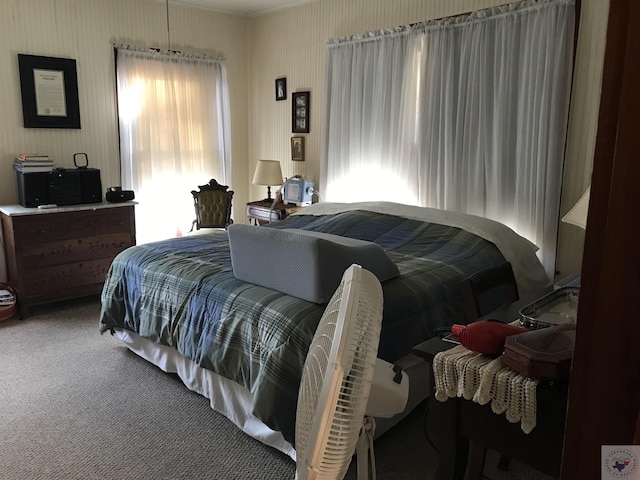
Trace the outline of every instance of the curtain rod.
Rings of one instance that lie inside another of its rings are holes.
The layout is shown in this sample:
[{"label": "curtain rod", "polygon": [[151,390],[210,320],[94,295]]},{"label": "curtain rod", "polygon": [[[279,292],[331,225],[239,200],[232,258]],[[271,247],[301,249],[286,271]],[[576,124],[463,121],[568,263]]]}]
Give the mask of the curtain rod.
[{"label": "curtain rod", "polygon": [[[528,9],[534,7],[539,7],[546,4],[555,4],[580,5],[580,0],[522,0],[515,2],[507,3],[481,9],[438,18],[425,20],[421,21],[393,27],[379,29],[361,33],[331,38],[327,41],[327,46],[332,47],[351,42],[371,41],[383,36],[394,35],[405,35],[416,29],[432,27],[444,22],[448,25],[462,24],[466,20],[474,20],[486,18],[486,12],[490,12],[490,16],[494,17],[515,11]],[[494,13],[505,8],[512,9],[508,12],[504,12]],[[485,14],[485,17],[479,16]]]},{"label": "curtain rod", "polygon": [[168,50],[171,51],[171,44],[170,29],[169,8],[169,0],[166,0],[166,20],[167,30],[168,46]]},{"label": "curtain rod", "polygon": [[157,47],[151,47],[136,45],[117,43],[111,43],[114,49],[119,50],[135,52],[143,54],[145,53],[153,55],[163,55],[183,58],[186,59],[196,59],[212,61],[225,61],[226,59],[225,55],[221,54],[193,53],[176,50],[170,50]]}]

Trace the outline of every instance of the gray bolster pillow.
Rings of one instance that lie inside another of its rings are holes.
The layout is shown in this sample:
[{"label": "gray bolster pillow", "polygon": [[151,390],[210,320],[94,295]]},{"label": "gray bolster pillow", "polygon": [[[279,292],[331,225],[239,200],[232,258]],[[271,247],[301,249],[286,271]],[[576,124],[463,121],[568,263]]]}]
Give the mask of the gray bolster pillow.
[{"label": "gray bolster pillow", "polygon": [[382,282],[400,274],[397,265],[390,260],[382,248],[375,243],[329,234],[298,229],[280,229],[252,226],[244,224],[233,224],[228,227],[228,232],[233,272],[235,277],[244,281],[279,291],[283,293],[315,303],[327,303],[339,285],[345,270],[355,263],[370,271]]}]

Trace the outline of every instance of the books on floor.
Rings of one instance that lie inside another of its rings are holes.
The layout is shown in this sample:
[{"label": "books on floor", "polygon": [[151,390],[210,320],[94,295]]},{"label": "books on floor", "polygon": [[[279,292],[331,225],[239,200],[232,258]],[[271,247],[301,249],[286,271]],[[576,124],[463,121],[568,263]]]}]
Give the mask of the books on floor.
[{"label": "books on floor", "polygon": [[53,160],[47,155],[41,154],[18,154],[14,161],[14,169],[19,172],[24,173],[49,172],[53,170],[54,166]]}]

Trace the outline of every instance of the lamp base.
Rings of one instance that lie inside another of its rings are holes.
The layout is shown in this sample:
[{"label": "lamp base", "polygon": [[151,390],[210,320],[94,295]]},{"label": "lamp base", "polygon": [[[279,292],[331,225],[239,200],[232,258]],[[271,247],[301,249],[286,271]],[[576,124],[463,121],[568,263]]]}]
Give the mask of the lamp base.
[{"label": "lamp base", "polygon": [[[263,199],[262,202],[266,202],[271,203],[275,200],[274,199],[271,195],[271,187],[267,185],[267,198]],[[276,197],[277,199],[276,204],[278,204],[282,203],[282,198],[279,191],[277,192],[276,193]]]},{"label": "lamp base", "polygon": [[[267,198],[260,200],[261,202],[271,204],[269,205],[273,204],[274,200],[274,198]],[[275,204],[276,206],[284,204],[284,203],[281,199],[279,202],[277,199]]]}]

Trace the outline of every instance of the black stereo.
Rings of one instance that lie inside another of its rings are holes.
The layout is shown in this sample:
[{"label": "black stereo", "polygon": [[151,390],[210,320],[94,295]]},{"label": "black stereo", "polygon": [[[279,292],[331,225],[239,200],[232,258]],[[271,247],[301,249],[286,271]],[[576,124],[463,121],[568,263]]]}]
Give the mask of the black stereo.
[{"label": "black stereo", "polygon": [[58,169],[50,172],[49,187],[49,203],[56,204],[60,206],[90,203],[98,203],[102,202],[102,188],[100,174],[100,170],[92,168],[78,168],[74,169]]},{"label": "black stereo", "polygon": [[36,207],[40,205],[53,204],[61,206],[90,203],[102,203],[102,187],[99,169],[82,167],[74,169],[56,169],[50,172],[38,172],[28,173],[16,172],[17,176],[19,199],[20,204],[25,207]]}]

